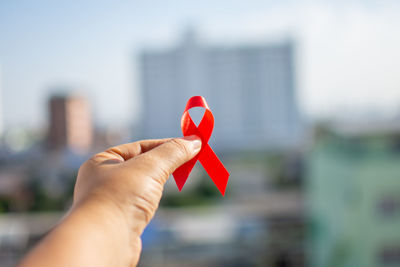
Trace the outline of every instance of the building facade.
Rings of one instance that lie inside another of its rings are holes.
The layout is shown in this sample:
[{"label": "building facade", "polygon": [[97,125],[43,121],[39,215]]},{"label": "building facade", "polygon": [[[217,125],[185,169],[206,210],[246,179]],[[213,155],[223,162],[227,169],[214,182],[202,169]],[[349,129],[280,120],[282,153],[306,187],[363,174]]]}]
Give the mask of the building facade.
[{"label": "building facade", "polygon": [[89,104],[83,97],[75,96],[52,96],[49,101],[49,125],[48,142],[51,149],[63,149],[65,148],[70,149],[76,152],[87,152],[91,147],[93,135],[92,130],[92,123]]},{"label": "building facade", "polygon": [[318,143],[310,154],[306,187],[309,211],[310,226],[310,260],[311,266],[362,266],[368,267],[377,266],[400,266],[400,166],[399,133],[387,135],[381,134],[374,136],[368,136],[358,135],[351,138],[337,137],[328,137]]},{"label": "building facade", "polygon": [[302,138],[303,129],[295,95],[294,44],[290,41],[260,45],[226,46],[208,46],[198,42],[194,34],[189,31],[184,37],[182,42],[174,48],[162,50],[143,51],[140,58],[141,84],[143,99],[143,110],[141,128],[143,138],[157,138],[175,136],[181,136],[180,127],[180,119],[187,101],[191,96],[200,95],[205,97],[215,117],[215,126],[210,142],[215,149],[248,149],[285,148],[297,145]]}]

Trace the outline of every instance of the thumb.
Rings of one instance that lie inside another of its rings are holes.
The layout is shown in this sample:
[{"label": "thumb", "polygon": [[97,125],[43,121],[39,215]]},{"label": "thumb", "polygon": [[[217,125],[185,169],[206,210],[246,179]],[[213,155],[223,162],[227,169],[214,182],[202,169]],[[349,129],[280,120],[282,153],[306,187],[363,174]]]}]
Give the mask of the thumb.
[{"label": "thumb", "polygon": [[158,180],[164,184],[170,175],[180,166],[190,160],[198,154],[201,148],[201,139],[194,135],[181,138],[174,138],[135,158],[135,166],[143,166],[148,175],[151,175],[154,179]]}]

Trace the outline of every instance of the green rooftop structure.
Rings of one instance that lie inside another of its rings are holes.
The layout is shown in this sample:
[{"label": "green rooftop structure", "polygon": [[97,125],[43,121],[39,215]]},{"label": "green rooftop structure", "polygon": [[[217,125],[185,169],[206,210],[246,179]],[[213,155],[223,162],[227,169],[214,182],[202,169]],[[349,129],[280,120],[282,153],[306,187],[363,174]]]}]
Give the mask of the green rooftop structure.
[{"label": "green rooftop structure", "polygon": [[309,257],[311,266],[360,266],[364,267],[375,266],[400,266],[400,139],[398,134],[379,134],[375,135],[354,135],[350,137],[345,137],[338,135],[330,135],[318,140],[308,157],[308,170],[306,184],[306,189],[310,230]]}]

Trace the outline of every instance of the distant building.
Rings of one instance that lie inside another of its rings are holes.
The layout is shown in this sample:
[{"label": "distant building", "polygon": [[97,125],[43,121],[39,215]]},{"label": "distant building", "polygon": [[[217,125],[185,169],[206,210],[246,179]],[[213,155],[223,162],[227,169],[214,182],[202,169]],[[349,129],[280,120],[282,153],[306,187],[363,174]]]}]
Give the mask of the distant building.
[{"label": "distant building", "polygon": [[197,42],[194,32],[187,32],[182,41],[179,45],[171,49],[144,51],[140,57],[141,83],[143,98],[142,134],[144,138],[155,138],[177,136],[181,136],[180,127],[180,119],[187,101],[192,95],[201,95],[205,97],[215,117],[215,128],[210,141],[214,148],[221,149],[248,149],[289,148],[297,145],[302,141],[303,128],[295,96],[294,44],[290,41],[257,45],[229,46],[207,46]]},{"label": "distant building", "polygon": [[359,130],[353,131],[346,130],[347,135],[330,135],[325,132],[317,143],[309,157],[308,172],[306,186],[310,220],[310,258],[311,266],[400,266],[400,146],[399,131],[394,128],[391,132],[387,127],[385,132],[377,129],[354,127]]},{"label": "distant building", "polygon": [[4,135],[3,134],[3,126],[4,128],[3,121],[3,79],[1,65],[0,66],[0,136]]},{"label": "distant building", "polygon": [[89,104],[84,98],[76,96],[52,96],[49,101],[49,115],[50,119],[49,124],[49,134],[48,139],[50,148],[55,149],[63,149],[65,148],[73,150],[77,152],[86,152],[91,147],[92,141],[92,124]]}]

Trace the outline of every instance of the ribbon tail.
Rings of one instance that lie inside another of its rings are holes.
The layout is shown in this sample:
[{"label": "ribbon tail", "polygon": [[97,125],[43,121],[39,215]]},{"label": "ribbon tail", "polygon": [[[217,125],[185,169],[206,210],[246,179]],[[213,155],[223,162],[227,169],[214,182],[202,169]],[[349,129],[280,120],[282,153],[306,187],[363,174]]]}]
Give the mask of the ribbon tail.
[{"label": "ribbon tail", "polygon": [[201,153],[200,151],[199,160],[200,162],[212,180],[222,195],[224,196],[228,181],[229,173],[224,166],[210,146],[208,144],[203,147]]},{"label": "ribbon tail", "polygon": [[182,165],[173,172],[173,176],[179,190],[180,191],[181,191],[188,178],[188,177],[194,166],[197,160],[197,157],[196,157]]}]

